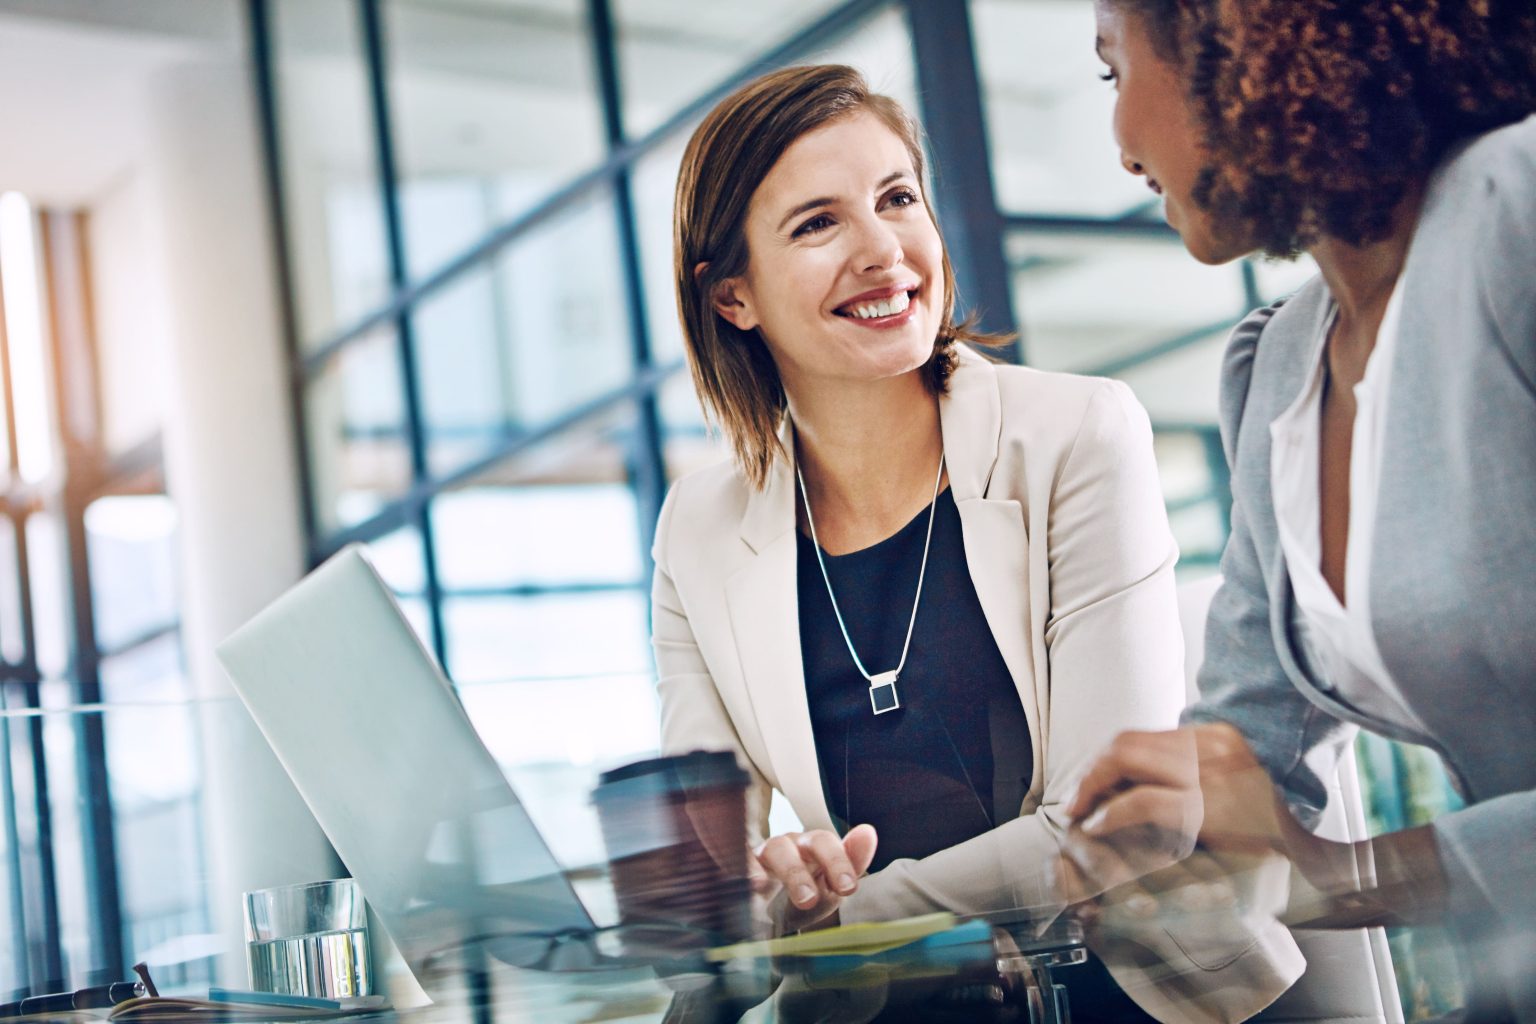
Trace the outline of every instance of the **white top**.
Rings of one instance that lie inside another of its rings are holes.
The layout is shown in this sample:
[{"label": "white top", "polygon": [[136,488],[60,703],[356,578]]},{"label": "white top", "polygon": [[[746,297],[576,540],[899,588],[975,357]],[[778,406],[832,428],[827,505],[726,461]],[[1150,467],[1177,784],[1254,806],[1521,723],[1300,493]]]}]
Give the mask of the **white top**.
[{"label": "white top", "polygon": [[1279,536],[1291,584],[1301,615],[1302,641],[1339,696],[1365,716],[1418,731],[1423,727],[1403,701],[1381,658],[1371,625],[1369,582],[1392,364],[1398,338],[1402,300],[1400,281],[1390,298],[1362,379],[1354,388],[1357,409],[1353,427],[1350,473],[1350,506],[1345,574],[1347,606],[1339,601],[1320,571],[1320,426],[1327,336],[1338,312],[1332,305],[1318,333],[1308,382],[1296,400],[1271,423],[1271,483]]}]

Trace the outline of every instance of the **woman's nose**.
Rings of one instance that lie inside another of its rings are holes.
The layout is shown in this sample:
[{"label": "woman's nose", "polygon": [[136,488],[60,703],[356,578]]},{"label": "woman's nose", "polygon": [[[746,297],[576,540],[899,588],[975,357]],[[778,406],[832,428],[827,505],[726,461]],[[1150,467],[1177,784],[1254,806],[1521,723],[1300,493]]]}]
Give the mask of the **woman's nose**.
[{"label": "woman's nose", "polygon": [[861,234],[860,246],[856,253],[856,260],[861,270],[884,270],[899,264],[905,256],[898,235],[893,228],[878,217],[870,218]]},{"label": "woman's nose", "polygon": [[1121,158],[1122,166],[1130,173],[1134,175],[1141,175],[1145,174],[1145,169],[1140,163],[1132,159],[1122,151]]}]

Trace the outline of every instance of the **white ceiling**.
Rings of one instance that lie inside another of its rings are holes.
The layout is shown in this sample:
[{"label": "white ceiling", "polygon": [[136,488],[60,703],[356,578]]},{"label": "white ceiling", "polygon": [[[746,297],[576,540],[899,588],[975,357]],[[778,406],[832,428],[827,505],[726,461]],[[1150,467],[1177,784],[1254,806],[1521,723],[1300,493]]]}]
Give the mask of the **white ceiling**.
[{"label": "white ceiling", "polygon": [[146,128],[143,98],[152,76],[165,65],[216,50],[230,54],[239,44],[239,23],[232,0],[0,0],[0,191],[18,190],[45,204],[65,207],[87,205],[126,173],[138,156]]}]

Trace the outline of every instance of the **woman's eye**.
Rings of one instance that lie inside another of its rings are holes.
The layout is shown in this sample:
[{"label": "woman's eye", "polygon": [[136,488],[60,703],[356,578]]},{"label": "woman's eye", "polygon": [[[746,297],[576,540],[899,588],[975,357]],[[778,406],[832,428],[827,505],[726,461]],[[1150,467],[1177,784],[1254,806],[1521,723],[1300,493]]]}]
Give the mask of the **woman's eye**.
[{"label": "woman's eye", "polygon": [[797,238],[824,230],[832,225],[833,221],[828,214],[819,214],[800,225],[793,233],[792,237]]},{"label": "woman's eye", "polygon": [[898,206],[908,206],[915,205],[921,201],[918,196],[913,190],[907,189],[900,189],[891,195],[889,202],[893,205]]},{"label": "woman's eye", "polygon": [[1112,69],[1108,69],[1097,76],[1102,81],[1113,83],[1118,81],[1118,74]]}]

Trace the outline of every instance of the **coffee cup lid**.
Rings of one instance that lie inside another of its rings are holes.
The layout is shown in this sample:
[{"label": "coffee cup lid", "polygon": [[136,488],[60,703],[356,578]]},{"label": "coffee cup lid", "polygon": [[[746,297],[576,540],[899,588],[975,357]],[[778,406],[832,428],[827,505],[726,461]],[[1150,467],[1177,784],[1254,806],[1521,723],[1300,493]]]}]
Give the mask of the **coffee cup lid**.
[{"label": "coffee cup lid", "polygon": [[686,754],[646,759],[612,769],[601,774],[593,799],[605,799],[646,794],[664,795],[718,786],[745,786],[750,780],[748,774],[739,766],[731,752],[694,751]]}]

